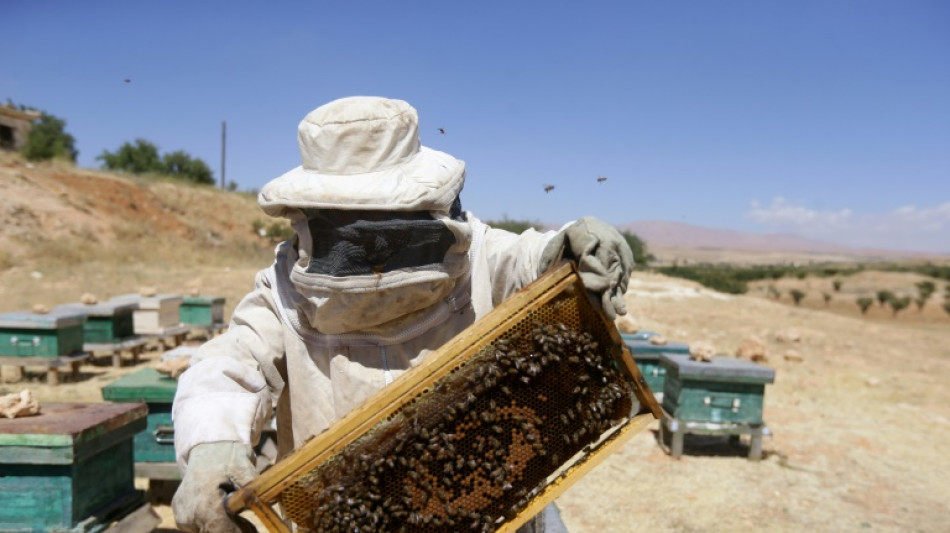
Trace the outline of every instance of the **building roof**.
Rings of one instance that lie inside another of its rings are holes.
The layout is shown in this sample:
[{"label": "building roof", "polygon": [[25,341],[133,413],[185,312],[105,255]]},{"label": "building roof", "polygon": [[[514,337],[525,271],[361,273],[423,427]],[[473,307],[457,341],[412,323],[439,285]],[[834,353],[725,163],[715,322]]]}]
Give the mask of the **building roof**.
[{"label": "building roof", "polygon": [[0,105],[0,115],[4,115],[13,118],[31,122],[41,117],[42,113],[38,111],[28,110],[22,110],[12,107],[4,105]]}]

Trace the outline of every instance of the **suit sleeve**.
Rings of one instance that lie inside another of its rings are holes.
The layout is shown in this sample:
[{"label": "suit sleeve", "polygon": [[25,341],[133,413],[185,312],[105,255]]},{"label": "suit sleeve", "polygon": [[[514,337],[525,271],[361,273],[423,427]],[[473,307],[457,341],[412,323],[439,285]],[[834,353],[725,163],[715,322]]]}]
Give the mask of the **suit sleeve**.
[{"label": "suit sleeve", "polygon": [[540,232],[533,229],[529,229],[520,234],[485,226],[487,230],[484,235],[483,251],[486,255],[492,282],[492,305],[496,306],[515,292],[536,279],[539,273],[540,256],[545,246],[555,235],[556,231]]},{"label": "suit sleeve", "polygon": [[191,367],[180,377],[173,405],[176,456],[180,467],[184,471],[191,449],[198,444],[223,441],[237,441],[253,446],[258,441],[262,430],[270,420],[277,400],[283,389],[286,374],[283,330],[263,270],[257,276],[254,290],[243,298],[235,309],[227,332],[201,346],[193,358]]}]

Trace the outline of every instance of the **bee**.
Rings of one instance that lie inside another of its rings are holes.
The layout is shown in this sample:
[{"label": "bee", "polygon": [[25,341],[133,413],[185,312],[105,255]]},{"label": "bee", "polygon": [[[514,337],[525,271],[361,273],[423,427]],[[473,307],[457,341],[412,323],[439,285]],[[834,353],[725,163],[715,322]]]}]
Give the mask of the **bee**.
[{"label": "bee", "polygon": [[544,191],[547,193],[554,189],[556,187],[553,185],[545,185],[544,187]]},{"label": "bee", "polygon": [[598,176],[597,181],[598,183],[602,183],[606,181],[607,179],[607,177],[602,176]]}]

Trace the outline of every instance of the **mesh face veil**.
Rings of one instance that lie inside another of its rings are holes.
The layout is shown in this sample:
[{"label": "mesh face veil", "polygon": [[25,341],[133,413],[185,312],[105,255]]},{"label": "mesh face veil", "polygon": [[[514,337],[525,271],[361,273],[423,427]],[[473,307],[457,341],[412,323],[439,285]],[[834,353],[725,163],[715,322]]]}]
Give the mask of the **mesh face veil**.
[{"label": "mesh face veil", "polygon": [[[449,249],[457,243],[457,238],[445,223],[435,219],[430,212],[392,212],[352,210],[304,209],[311,242],[310,262],[305,271],[311,274],[321,274],[336,277],[386,273],[396,270],[442,264]],[[461,218],[460,203],[456,200],[449,217],[457,220]]]},{"label": "mesh face veil", "polygon": [[457,199],[449,211],[390,211],[301,209],[293,225],[299,237],[298,256],[288,276],[300,298],[298,307],[315,330],[326,334],[388,332],[405,327],[440,305],[450,305],[447,300],[462,277],[468,274],[470,266],[467,254],[471,241],[471,228]]}]

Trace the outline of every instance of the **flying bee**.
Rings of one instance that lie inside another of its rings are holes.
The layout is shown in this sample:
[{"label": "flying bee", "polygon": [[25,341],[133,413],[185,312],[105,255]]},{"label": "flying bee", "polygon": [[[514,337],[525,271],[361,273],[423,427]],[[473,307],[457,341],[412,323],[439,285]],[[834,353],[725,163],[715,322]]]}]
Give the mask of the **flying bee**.
[{"label": "flying bee", "polygon": [[547,193],[554,189],[556,187],[553,185],[545,185],[544,187],[544,191]]}]

